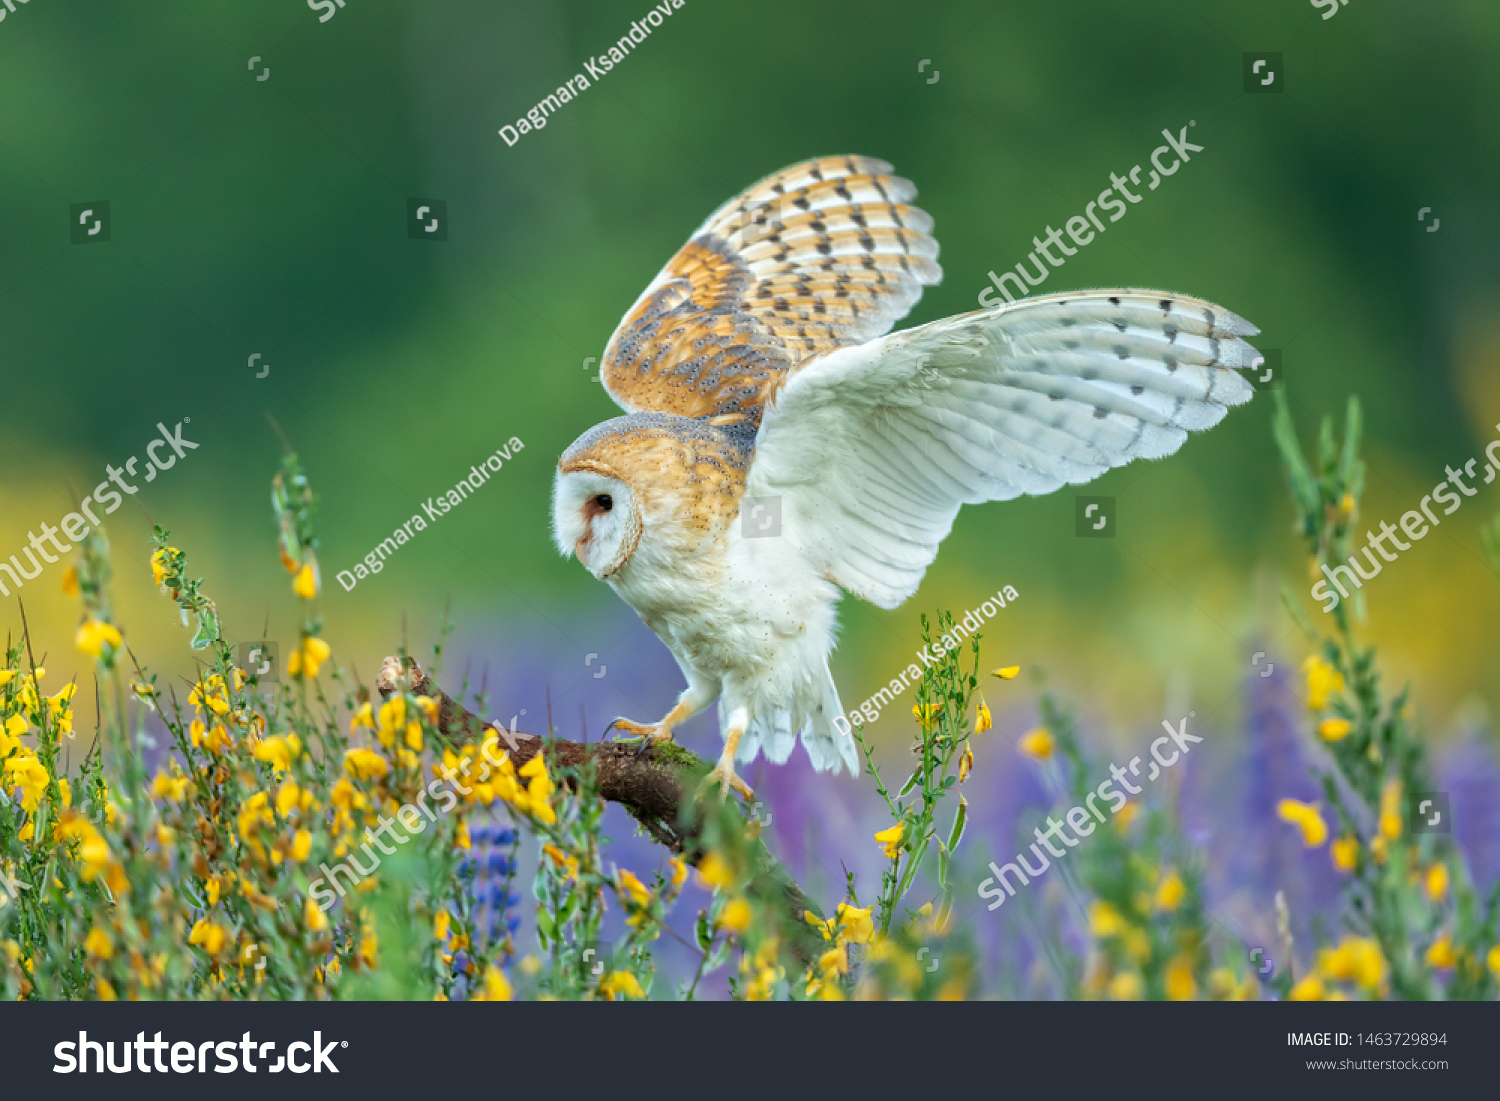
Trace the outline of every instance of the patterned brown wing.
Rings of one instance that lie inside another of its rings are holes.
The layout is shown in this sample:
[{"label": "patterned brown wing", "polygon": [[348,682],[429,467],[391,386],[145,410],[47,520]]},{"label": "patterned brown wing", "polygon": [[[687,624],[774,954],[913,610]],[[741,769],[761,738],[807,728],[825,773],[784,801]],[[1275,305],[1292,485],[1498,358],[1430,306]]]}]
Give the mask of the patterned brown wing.
[{"label": "patterned brown wing", "polygon": [[810,356],[884,335],[917,302],[924,286],[939,282],[938,244],[930,235],[933,219],[910,203],[917,191],[909,181],[890,175],[891,165],[864,157],[833,157],[801,163],[761,181],[715,212],[654,280],[617,328],[605,353],[601,376],[608,392],[625,410],[669,412],[684,416],[740,415],[757,422],[767,393],[788,369]]}]

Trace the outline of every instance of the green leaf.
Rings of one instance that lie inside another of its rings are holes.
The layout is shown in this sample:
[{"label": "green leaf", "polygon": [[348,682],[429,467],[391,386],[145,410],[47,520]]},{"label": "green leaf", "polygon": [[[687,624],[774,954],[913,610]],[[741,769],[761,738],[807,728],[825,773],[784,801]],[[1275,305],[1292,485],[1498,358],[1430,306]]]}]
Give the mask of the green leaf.
[{"label": "green leaf", "polygon": [[1319,507],[1319,495],[1316,483],[1303,455],[1283,391],[1274,391],[1276,410],[1273,417],[1273,435],[1288,472],[1292,493],[1304,516],[1317,514]]},{"label": "green leaf", "polygon": [[1345,435],[1339,467],[1339,477],[1346,491],[1357,499],[1362,496],[1364,477],[1364,463],[1357,457],[1362,439],[1362,410],[1358,397],[1350,396],[1346,412]]},{"label": "green leaf", "polygon": [[947,844],[947,851],[952,852],[956,850],[965,830],[967,818],[967,800],[961,797]]},{"label": "green leaf", "polygon": [[721,967],[728,961],[731,951],[730,941],[725,940],[713,951],[704,967],[705,974],[715,971]]},{"label": "green leaf", "polygon": [[1320,475],[1327,476],[1333,474],[1338,453],[1334,436],[1332,418],[1326,415],[1320,420],[1318,442],[1318,456]]},{"label": "green leaf", "polygon": [[919,767],[912,775],[895,798],[899,799],[905,796],[909,793],[917,786],[921,779],[922,775],[922,771]]},{"label": "green leaf", "polygon": [[194,651],[205,649],[220,638],[220,630],[216,615],[212,611],[202,610],[197,613],[198,630],[189,644]]}]

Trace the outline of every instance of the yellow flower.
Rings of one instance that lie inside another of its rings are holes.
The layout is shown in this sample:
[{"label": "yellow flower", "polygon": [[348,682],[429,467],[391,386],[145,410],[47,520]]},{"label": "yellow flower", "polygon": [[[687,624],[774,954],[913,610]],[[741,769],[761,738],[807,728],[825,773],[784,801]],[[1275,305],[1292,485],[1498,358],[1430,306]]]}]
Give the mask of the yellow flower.
[{"label": "yellow flower", "polygon": [[4,785],[14,794],[19,793],[23,808],[30,813],[36,812],[45,793],[50,779],[46,769],[32,751],[22,747],[0,767],[0,776],[4,777]]},{"label": "yellow flower", "polygon": [[199,919],[191,929],[188,944],[201,946],[209,956],[217,956],[223,949],[228,939],[226,930],[221,926],[206,919]]},{"label": "yellow flower", "polygon": [[671,877],[671,886],[673,890],[680,889],[688,876],[688,867],[684,861],[675,856],[670,859]]},{"label": "yellow flower", "polygon": [[1169,1000],[1180,1001],[1193,1000],[1197,990],[1191,963],[1184,957],[1178,956],[1169,963],[1165,971],[1164,978],[1165,991]]},{"label": "yellow flower", "polygon": [[1054,740],[1050,732],[1043,728],[1037,728],[1024,736],[1020,741],[1019,746],[1021,751],[1039,761],[1049,759],[1054,753]]},{"label": "yellow flower", "polygon": [[[543,852],[552,860],[553,864],[564,871],[566,880],[576,880],[579,874],[579,859],[575,856],[565,853],[554,845],[548,843],[543,845]],[[674,856],[675,864],[682,864]]]},{"label": "yellow flower", "polygon": [[993,728],[992,713],[981,696],[976,713],[975,733],[983,733]]},{"label": "yellow flower", "polygon": [[734,875],[727,863],[715,852],[709,852],[699,863],[697,867],[698,874],[704,885],[712,889],[723,889],[732,886],[734,882]]},{"label": "yellow flower", "polygon": [[1316,975],[1309,975],[1295,984],[1287,996],[1289,1001],[1318,1001],[1325,1000],[1326,996],[1325,990],[1322,980]]},{"label": "yellow flower", "polygon": [[1319,950],[1314,967],[1318,975],[1330,980],[1355,982],[1369,990],[1376,990],[1384,983],[1387,971],[1385,960],[1377,942],[1370,938],[1347,936],[1336,948]]},{"label": "yellow flower", "polygon": [[274,818],[269,806],[269,799],[266,792],[255,792],[242,804],[237,816],[237,826],[240,836],[246,839],[258,854],[262,851],[255,836],[261,825],[274,826]]},{"label": "yellow flower", "polygon": [[1356,867],[1359,851],[1359,843],[1355,837],[1351,836],[1335,840],[1330,847],[1332,859],[1335,867],[1341,871],[1351,871]]},{"label": "yellow flower", "polygon": [[282,784],[278,790],[275,801],[277,813],[284,818],[289,817],[293,811],[297,809],[301,801],[302,793],[295,781],[289,779]]},{"label": "yellow flower", "polygon": [[626,971],[614,971],[605,976],[599,987],[599,992],[611,1001],[621,996],[640,999],[644,999],[646,995],[634,974]]},{"label": "yellow flower", "polygon": [[959,779],[960,783],[964,782],[969,774],[974,769],[974,756],[971,743],[966,740],[964,751],[959,760]]},{"label": "yellow flower", "polygon": [[114,951],[112,939],[107,932],[95,926],[88,935],[84,944],[86,951],[91,955],[100,959],[108,960],[113,957]]},{"label": "yellow flower", "polygon": [[111,653],[120,646],[123,640],[121,634],[113,625],[94,619],[88,619],[79,628],[75,638],[75,644],[80,651],[92,658],[98,659],[104,654],[106,646]]},{"label": "yellow flower", "polygon": [[1133,1001],[1142,999],[1144,991],[1143,983],[1139,975],[1133,972],[1122,972],[1114,977],[1109,986],[1109,991],[1112,998],[1119,1001]]},{"label": "yellow flower", "polygon": [[372,714],[372,706],[370,701],[363,702],[351,718],[350,727],[350,735],[356,734],[361,728],[376,729],[376,721]]},{"label": "yellow flower", "polygon": [[845,1001],[844,991],[834,982],[826,982],[820,979],[809,977],[806,989],[809,998],[816,997],[820,1000],[828,1002]]},{"label": "yellow flower", "polygon": [[904,826],[901,822],[874,835],[874,840],[884,845],[884,855],[890,859],[896,859],[899,855],[901,841],[904,835]]},{"label": "yellow flower", "polygon": [[376,723],[377,736],[381,743],[388,747],[393,746],[397,736],[406,723],[406,700],[400,696],[395,696],[382,704],[379,710]]},{"label": "yellow flower", "polygon": [[649,906],[652,898],[651,893],[640,880],[629,871],[621,868],[617,874],[617,878],[620,894],[628,904],[643,908]]},{"label": "yellow flower", "polygon": [[1344,681],[1341,673],[1329,662],[1317,655],[1311,655],[1305,661],[1303,666],[1307,677],[1308,706],[1310,710],[1320,711],[1326,706],[1330,695],[1343,691]]},{"label": "yellow flower", "polygon": [[320,932],[328,928],[328,920],[326,915],[311,896],[305,900],[304,913],[304,921],[309,931]]},{"label": "yellow flower", "polygon": [[347,751],[344,764],[346,769],[358,778],[365,780],[386,776],[389,771],[389,764],[385,758],[372,750],[364,748],[355,748]]},{"label": "yellow flower", "polygon": [[867,944],[874,938],[874,926],[871,916],[873,907],[856,908],[846,903],[840,903],[838,907],[838,918],[840,929],[840,938],[848,943]]},{"label": "yellow flower", "polygon": [[303,639],[299,647],[292,651],[286,662],[286,667],[289,674],[295,676],[316,677],[322,664],[328,660],[331,650],[328,644],[320,638],[309,636]]},{"label": "yellow flower", "polygon": [[151,797],[158,800],[168,800],[180,802],[185,799],[190,786],[190,780],[185,776],[180,776],[169,775],[165,772],[159,771],[154,778],[150,790]]},{"label": "yellow flower", "polygon": [[751,925],[753,914],[750,904],[744,898],[736,898],[727,903],[721,912],[719,919],[719,925],[736,933],[744,933]]},{"label": "yellow flower", "polygon": [[1452,945],[1450,933],[1443,933],[1430,947],[1425,955],[1425,962],[1434,969],[1450,969],[1455,966],[1457,958]]},{"label": "yellow flower", "polygon": [[1278,816],[1287,822],[1298,826],[1302,831],[1304,842],[1309,848],[1321,846],[1328,838],[1328,828],[1317,806],[1290,799],[1283,799],[1278,803],[1277,810]]},{"label": "yellow flower", "polygon": [[96,980],[96,989],[100,1001],[112,1002],[117,1000],[117,995],[112,984],[104,979],[101,978]]},{"label": "yellow flower", "polygon": [[513,994],[511,985],[501,969],[493,964],[486,967],[482,992],[471,996],[471,1000],[478,1001],[511,1001]]},{"label": "yellow flower", "polygon": [[4,760],[12,751],[25,748],[19,741],[20,736],[27,730],[28,722],[22,717],[17,714],[0,725],[0,760]]},{"label": "yellow flower", "polygon": [[836,923],[835,919],[829,919],[825,920],[818,917],[810,910],[804,910],[803,920],[810,924],[820,932],[825,940],[833,940]]},{"label": "yellow flower", "polygon": [[527,794],[531,813],[540,820],[548,824],[555,823],[556,817],[548,801],[556,787],[547,772],[544,759],[540,753],[531,758],[517,773],[521,777],[529,780]]},{"label": "yellow flower", "polygon": [[317,580],[314,566],[310,563],[306,563],[301,568],[294,581],[293,588],[295,594],[305,600],[313,600],[317,594]]},{"label": "yellow flower", "polygon": [[1339,511],[1341,518],[1346,520],[1352,517],[1356,507],[1355,499],[1352,493],[1346,492],[1342,497],[1339,504]]},{"label": "yellow flower", "polygon": [[1437,863],[1430,868],[1425,878],[1425,891],[1431,901],[1439,901],[1445,897],[1449,888],[1450,878],[1448,870],[1445,864]]},{"label": "yellow flower", "polygon": [[1020,670],[1020,665],[998,668],[993,671],[991,675],[1004,680],[1014,679],[1018,674]]},{"label": "yellow flower", "polygon": [[225,687],[222,678],[216,675],[212,675],[193,687],[189,695],[189,702],[201,710],[210,711],[217,715],[225,715],[230,709],[230,705],[224,697]]},{"label": "yellow flower", "polygon": [[68,567],[61,579],[62,591],[69,596],[77,596],[79,592],[79,577],[76,565]]},{"label": "yellow flower", "polygon": [[1319,725],[1318,732],[1321,738],[1328,742],[1336,742],[1346,737],[1352,731],[1352,724],[1349,719],[1339,718],[1325,718]]},{"label": "yellow flower", "polygon": [[1380,833],[1391,841],[1400,838],[1402,828],[1401,805],[1401,786],[1399,780],[1393,779],[1384,786],[1382,793],[1379,820]]},{"label": "yellow flower", "polygon": [[842,945],[821,954],[816,966],[823,974],[825,979],[831,977],[831,974],[847,974],[849,970],[847,947]]},{"label": "yellow flower", "polygon": [[434,919],[434,937],[437,941],[444,942],[448,940],[451,923],[451,914],[446,909],[438,911]]},{"label": "yellow flower", "polygon": [[299,863],[305,861],[310,853],[312,838],[310,832],[305,829],[300,829],[295,834],[290,850],[289,855],[292,860]]},{"label": "yellow flower", "polygon": [[1115,936],[1124,928],[1124,921],[1116,908],[1108,902],[1096,899],[1090,906],[1089,915],[1090,931],[1095,938],[1103,939]]},{"label": "yellow flower", "polygon": [[170,557],[179,553],[176,548],[168,547],[156,551],[152,556],[150,562],[156,586],[159,588],[163,585],[170,570]]},{"label": "yellow flower", "polygon": [[1491,972],[1500,978],[1500,945],[1496,945],[1490,949],[1487,955],[1487,965]]},{"label": "yellow flower", "polygon": [[925,705],[914,705],[912,711],[914,719],[923,726],[929,726],[937,715],[941,713],[943,709],[941,704],[934,703]]},{"label": "yellow flower", "polygon": [[1185,886],[1183,881],[1176,871],[1171,871],[1162,879],[1157,888],[1154,902],[1157,909],[1168,911],[1175,911],[1185,897]]},{"label": "yellow flower", "polygon": [[271,764],[275,773],[279,774],[288,770],[292,761],[301,754],[301,741],[294,733],[283,737],[277,736],[261,740],[253,752],[254,758]]}]

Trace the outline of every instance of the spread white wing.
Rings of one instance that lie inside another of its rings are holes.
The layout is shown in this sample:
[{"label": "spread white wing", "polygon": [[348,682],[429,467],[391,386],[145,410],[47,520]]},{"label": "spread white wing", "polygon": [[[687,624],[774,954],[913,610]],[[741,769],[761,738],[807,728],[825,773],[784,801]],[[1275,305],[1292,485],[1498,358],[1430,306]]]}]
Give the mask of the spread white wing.
[{"label": "spread white wing", "polygon": [[1243,319],[1207,302],[1147,290],[1101,290],[1032,298],[944,320],[810,358],[787,375],[763,417],[748,478],[747,497],[782,497],[783,529],[822,574],[879,607],[895,608],[915,591],[961,505],[1050,493],[1065,484],[1082,484],[1135,458],[1157,458],[1176,452],[1190,431],[1209,428],[1254,391],[1236,369],[1249,367],[1258,353],[1242,338],[1260,331]]}]

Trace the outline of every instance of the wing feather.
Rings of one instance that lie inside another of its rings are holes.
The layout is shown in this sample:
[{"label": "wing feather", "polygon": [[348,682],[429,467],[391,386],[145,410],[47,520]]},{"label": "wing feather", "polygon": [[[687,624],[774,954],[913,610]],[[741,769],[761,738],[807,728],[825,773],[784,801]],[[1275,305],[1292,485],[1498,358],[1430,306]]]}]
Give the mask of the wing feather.
[{"label": "wing feather", "polygon": [[1130,460],[1175,453],[1190,432],[1210,427],[1254,392],[1239,370],[1253,364],[1257,352],[1243,338],[1259,331],[1240,317],[1204,301],[1142,290],[1107,290],[1047,296],[1008,303],[812,357],[778,380],[759,427],[746,491],[753,496],[783,496],[784,535],[797,541],[816,569],[854,594],[891,608],[913,593],[962,505],[1051,492],[1066,484],[1082,484]]},{"label": "wing feather", "polygon": [[867,157],[834,157],[805,162],[766,178],[715,211],[649,286],[617,328],[605,352],[600,374],[609,394],[629,412],[661,411],[692,417],[739,413],[758,419],[766,392],[802,359],[845,346],[859,344],[886,333],[941,276],[930,215],[909,204],[917,192],[911,182],[891,175],[891,165]]}]

